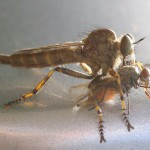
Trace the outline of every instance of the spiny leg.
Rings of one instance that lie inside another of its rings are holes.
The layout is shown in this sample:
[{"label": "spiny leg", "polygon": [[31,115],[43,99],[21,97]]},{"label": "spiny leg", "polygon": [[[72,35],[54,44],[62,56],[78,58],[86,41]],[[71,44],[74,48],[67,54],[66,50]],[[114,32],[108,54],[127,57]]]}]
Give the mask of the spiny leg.
[{"label": "spiny leg", "polygon": [[115,77],[118,85],[120,97],[121,100],[122,114],[123,121],[125,121],[128,131],[130,131],[130,129],[134,129],[135,128],[131,125],[129,120],[127,116],[128,114],[126,112],[126,105],[125,100],[123,94],[123,90],[122,89],[120,77],[118,73],[111,69],[110,71],[109,69],[110,74],[114,77]]},{"label": "spiny leg", "polygon": [[126,86],[122,85],[122,88],[127,97],[127,110],[128,110],[127,114],[129,115],[130,111],[130,103],[129,94],[128,96],[129,91],[128,91]]},{"label": "spiny leg", "polygon": [[4,108],[6,108],[13,104],[26,101],[26,99],[30,98],[39,92],[40,89],[44,86],[47,81],[52,75],[55,71],[68,75],[79,78],[88,79],[92,79],[93,77],[93,75],[87,75],[83,73],[68,69],[66,68],[58,67],[54,69],[49,72],[36,86],[32,91],[27,93],[23,95],[17,99],[9,102],[5,104],[4,103]]},{"label": "spiny leg", "polygon": [[127,99],[127,103],[128,101],[127,107],[127,111],[128,109],[127,115],[129,115],[130,111],[130,100],[128,96]]},{"label": "spiny leg", "polygon": [[104,137],[104,131],[103,127],[105,127],[103,125],[102,112],[101,108],[97,105],[96,105],[95,109],[96,109],[99,119],[99,125],[100,139],[100,143],[105,142],[106,142],[105,138]]},{"label": "spiny leg", "polygon": [[54,72],[56,70],[52,70],[40,81],[32,91],[22,95],[22,96],[15,100],[9,102],[5,104],[4,103],[4,108],[6,108],[13,104],[21,102],[23,102],[27,99],[32,97],[33,96],[38,93],[38,92],[43,86],[50,77]]},{"label": "spiny leg", "polygon": [[124,120],[127,127],[128,131],[130,131],[130,129],[134,129],[134,128],[130,123],[129,118],[126,116],[128,115],[124,110],[122,116],[123,122]]},{"label": "spiny leg", "polygon": [[133,125],[132,127],[127,116],[128,114],[129,116],[130,110],[130,100],[128,96],[129,96],[128,93],[127,88],[124,86],[121,87],[123,88],[125,93],[127,97],[127,103],[128,101],[127,106],[127,113],[124,111],[122,115],[123,122],[124,121],[125,121],[128,131],[130,131],[130,128],[134,129]]},{"label": "spiny leg", "polygon": [[96,106],[95,108],[98,114],[100,122],[99,121],[99,125],[100,139],[100,143],[104,142],[102,141],[106,142],[106,141],[104,137],[104,131],[103,126],[104,128],[103,124],[102,111],[99,105],[100,105],[101,101],[102,103],[105,98],[108,87],[106,87],[105,92],[104,90],[103,96],[100,102],[98,104],[95,100]]},{"label": "spiny leg", "polygon": [[118,73],[112,69],[110,69],[109,72],[113,77],[115,77],[118,85],[119,91],[121,102],[122,110],[126,110],[126,106],[123,94],[123,90],[122,89],[120,77]]}]

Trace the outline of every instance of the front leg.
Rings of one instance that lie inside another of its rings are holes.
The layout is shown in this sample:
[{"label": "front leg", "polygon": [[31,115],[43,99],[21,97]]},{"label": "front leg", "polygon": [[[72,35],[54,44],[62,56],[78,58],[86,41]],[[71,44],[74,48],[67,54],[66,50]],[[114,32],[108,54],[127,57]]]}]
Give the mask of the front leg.
[{"label": "front leg", "polygon": [[129,129],[134,129],[134,128],[130,123],[129,118],[126,116],[128,115],[124,110],[122,116],[123,122],[124,120],[127,128],[129,132],[131,130]]},{"label": "front leg", "polygon": [[125,123],[127,127],[128,131],[130,131],[130,129],[134,129],[134,128],[130,123],[130,122],[127,116],[128,114],[126,112],[126,105],[125,100],[123,94],[124,96],[121,84],[120,75],[115,71],[111,69],[110,71],[109,71],[112,76],[115,77],[118,85],[119,95],[120,93],[121,104],[122,114],[122,118]]}]

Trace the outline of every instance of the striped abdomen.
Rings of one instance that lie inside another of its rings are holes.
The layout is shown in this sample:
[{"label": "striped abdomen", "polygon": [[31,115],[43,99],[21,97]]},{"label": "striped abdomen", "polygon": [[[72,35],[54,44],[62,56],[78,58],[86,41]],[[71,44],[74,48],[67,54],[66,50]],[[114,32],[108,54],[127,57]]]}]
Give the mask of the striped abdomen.
[{"label": "striped abdomen", "polygon": [[0,55],[0,63],[3,64],[7,64],[12,66],[21,67],[37,68],[44,67],[50,67],[59,65],[64,64],[75,63],[80,62],[82,58],[81,53],[81,47],[77,46],[60,47],[54,46],[52,50],[52,47],[44,47],[36,49],[22,50],[15,53],[11,55]]}]

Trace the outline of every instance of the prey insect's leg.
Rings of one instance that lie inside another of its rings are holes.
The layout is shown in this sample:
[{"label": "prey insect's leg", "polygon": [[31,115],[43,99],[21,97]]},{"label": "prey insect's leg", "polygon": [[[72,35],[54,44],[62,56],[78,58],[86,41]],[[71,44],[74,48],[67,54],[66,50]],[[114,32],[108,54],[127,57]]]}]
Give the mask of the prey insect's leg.
[{"label": "prey insect's leg", "polygon": [[105,142],[106,142],[105,138],[104,137],[104,131],[103,126],[104,128],[103,124],[102,111],[100,107],[98,106],[100,105],[96,105],[95,109],[96,109],[99,119],[99,125],[100,139],[100,143]]},{"label": "prey insect's leg", "polygon": [[127,103],[128,101],[127,106],[127,111],[128,109],[127,115],[129,115],[130,111],[130,100],[128,96],[127,97]]},{"label": "prey insect's leg", "polygon": [[135,128],[131,125],[127,116],[128,114],[126,112],[126,106],[123,94],[123,92],[121,84],[120,77],[118,73],[111,69],[110,71],[109,69],[110,74],[114,77],[116,78],[119,90],[120,97],[121,101],[122,111],[122,115],[123,121],[125,121],[128,131],[130,131],[130,129],[134,129]]},{"label": "prey insect's leg", "polygon": [[54,69],[49,72],[36,86],[35,89],[34,89],[30,92],[27,93],[23,95],[17,99],[9,102],[4,105],[5,108],[10,106],[11,105],[15,103],[23,102],[27,99],[30,98],[39,92],[39,91],[44,85],[47,81],[52,75],[55,71],[63,73],[67,75],[69,75],[75,77],[86,79],[90,79],[94,77],[89,75],[88,75],[75,71],[65,68],[58,67]]},{"label": "prey insect's leg", "polygon": [[110,69],[109,72],[113,77],[115,77],[118,85],[119,91],[121,102],[122,110],[126,110],[126,106],[123,94],[123,91],[121,85],[120,77],[118,73],[112,69]]},{"label": "prey insect's leg", "polygon": [[145,93],[148,97],[149,99],[150,97],[150,93],[147,88],[144,88]]},{"label": "prey insect's leg", "polygon": [[[127,114],[129,115],[130,111],[130,103],[129,94],[128,96],[129,91],[128,91],[126,86],[122,85],[122,88],[127,97],[127,110],[128,110]],[[134,83],[134,80],[133,81]]]}]

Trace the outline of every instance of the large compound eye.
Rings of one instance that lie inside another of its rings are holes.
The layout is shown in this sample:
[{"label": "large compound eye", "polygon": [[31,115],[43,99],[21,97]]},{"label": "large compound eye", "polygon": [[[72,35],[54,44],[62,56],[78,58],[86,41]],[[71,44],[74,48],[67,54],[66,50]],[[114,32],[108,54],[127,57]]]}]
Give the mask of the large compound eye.
[{"label": "large compound eye", "polygon": [[150,70],[147,68],[145,68],[141,71],[140,76],[141,81],[146,82],[150,81],[149,80],[150,74]]},{"label": "large compound eye", "polygon": [[127,34],[123,36],[121,40],[120,47],[121,54],[122,54],[124,58],[129,55],[131,55],[134,51],[134,44],[133,44],[135,41],[132,35],[128,34]]}]

